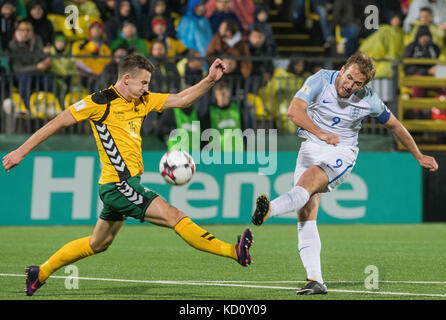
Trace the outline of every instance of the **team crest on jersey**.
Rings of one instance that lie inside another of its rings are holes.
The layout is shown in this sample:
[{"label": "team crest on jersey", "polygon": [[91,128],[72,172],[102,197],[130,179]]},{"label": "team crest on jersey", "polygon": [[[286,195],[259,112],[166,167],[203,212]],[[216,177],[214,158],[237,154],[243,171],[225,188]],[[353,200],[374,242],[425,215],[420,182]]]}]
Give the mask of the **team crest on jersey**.
[{"label": "team crest on jersey", "polygon": [[310,95],[311,91],[312,90],[310,86],[306,85],[305,85],[301,88],[301,92],[308,96]]},{"label": "team crest on jersey", "polygon": [[354,119],[358,119],[360,116],[362,112],[362,109],[358,107],[354,106],[352,106],[350,113],[351,118]]}]

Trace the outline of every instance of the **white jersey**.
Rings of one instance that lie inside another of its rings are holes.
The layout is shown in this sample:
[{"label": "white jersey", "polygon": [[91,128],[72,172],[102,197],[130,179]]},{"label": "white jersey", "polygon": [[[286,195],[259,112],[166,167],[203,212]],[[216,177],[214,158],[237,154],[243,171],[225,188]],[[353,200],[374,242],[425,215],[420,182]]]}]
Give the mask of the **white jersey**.
[{"label": "white jersey", "polygon": [[[361,122],[367,116],[375,117],[379,123],[386,123],[390,117],[390,111],[375,92],[370,88],[366,86],[352,95],[348,98],[342,98],[338,96],[335,86],[335,80],[340,71],[322,69],[315,74],[307,78],[301,89],[295,94],[294,98],[299,98],[308,103],[307,114],[314,124],[324,131],[338,134],[340,141],[338,145],[345,146],[356,147],[358,143],[358,133],[361,128]],[[321,144],[327,144],[311,133],[300,128],[297,135],[309,141]]]}]

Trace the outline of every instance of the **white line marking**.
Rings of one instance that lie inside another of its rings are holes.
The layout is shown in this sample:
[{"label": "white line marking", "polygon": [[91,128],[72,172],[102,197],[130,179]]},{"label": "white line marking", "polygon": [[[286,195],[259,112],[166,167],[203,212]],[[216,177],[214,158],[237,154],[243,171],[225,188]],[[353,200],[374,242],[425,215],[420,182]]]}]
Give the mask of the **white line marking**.
[{"label": "white line marking", "polygon": [[[306,282],[304,281],[195,281],[191,280],[183,281],[159,280],[137,280],[125,279],[103,278],[80,277],[58,276],[51,276],[51,278],[66,279],[66,278],[83,280],[104,281],[117,282],[136,283],[159,284],[185,285],[202,286],[218,286],[235,287],[254,288],[267,289],[290,290],[296,290],[300,288],[294,287],[272,286],[248,284],[249,283],[293,283],[293,284]],[[375,291],[346,290],[336,289],[329,289],[329,292],[346,293],[373,294],[379,295],[414,296],[437,297],[446,297],[446,294],[419,293],[401,292]],[[422,284],[446,284],[446,282],[439,282],[435,281],[431,282],[427,281],[382,281],[380,282],[393,283]],[[0,276],[9,277],[24,277],[24,274],[6,274],[0,273]],[[356,282],[361,283],[358,281],[327,281],[327,283],[352,283]]]}]

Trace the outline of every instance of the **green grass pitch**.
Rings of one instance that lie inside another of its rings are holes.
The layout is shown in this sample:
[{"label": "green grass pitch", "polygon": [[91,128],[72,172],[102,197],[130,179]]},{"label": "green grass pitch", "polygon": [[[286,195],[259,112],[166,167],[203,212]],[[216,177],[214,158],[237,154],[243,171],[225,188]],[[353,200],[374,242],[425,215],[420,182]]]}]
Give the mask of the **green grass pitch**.
[{"label": "green grass pitch", "polygon": [[[446,224],[376,225],[318,225],[322,243],[322,272],[329,291],[328,295],[308,296],[295,296],[295,289],[303,285],[306,275],[297,252],[297,233],[295,225],[266,225],[258,227],[252,226],[255,242],[251,251],[254,261],[252,265],[246,268],[239,266],[235,261],[198,251],[189,246],[171,230],[147,225],[130,225],[124,226],[109,250],[75,263],[80,277],[76,290],[76,280],[65,278],[73,275],[70,269],[63,268],[57,271],[33,297],[24,297],[24,268],[29,265],[40,264],[68,241],[88,235],[92,232],[94,226],[72,226],[0,227],[0,300],[19,299],[69,300],[74,299],[103,300],[236,300],[243,299],[266,300],[306,300],[310,299],[349,300],[371,299],[388,300],[413,299],[446,300]],[[205,229],[224,241],[235,242],[237,237],[247,226],[239,225],[202,225]],[[366,272],[367,266],[375,266],[378,274]],[[374,287],[369,277],[377,276],[378,289]]]}]

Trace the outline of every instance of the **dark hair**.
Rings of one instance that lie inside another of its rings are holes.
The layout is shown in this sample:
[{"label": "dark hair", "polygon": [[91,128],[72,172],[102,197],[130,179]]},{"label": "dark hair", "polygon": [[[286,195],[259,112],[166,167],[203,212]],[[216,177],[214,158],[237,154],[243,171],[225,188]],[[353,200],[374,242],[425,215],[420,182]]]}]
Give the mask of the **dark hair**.
[{"label": "dark hair", "polygon": [[428,7],[423,7],[421,8],[420,8],[419,12],[426,11],[430,13],[432,15],[433,13],[432,8]]},{"label": "dark hair", "polygon": [[148,72],[152,73],[156,70],[154,66],[147,58],[140,54],[136,53],[128,54],[119,64],[118,71],[118,79],[120,79],[124,74],[129,73],[133,76],[141,69],[147,70]]},{"label": "dark hair", "polygon": [[255,32],[260,33],[264,35],[265,35],[265,29],[259,26],[254,26],[250,31],[250,33]]},{"label": "dark hair", "polygon": [[225,89],[230,90],[230,88],[229,84],[225,81],[222,80],[217,82],[214,88],[214,90],[220,90]]},{"label": "dark hair", "polygon": [[21,19],[16,22],[15,26],[16,30],[18,29],[20,24],[27,23],[25,24],[30,24],[33,28],[34,30],[34,27],[32,23],[29,19],[23,18],[25,19]]},{"label": "dark hair", "polygon": [[117,50],[122,49],[126,51],[130,54],[131,53],[130,50],[131,52],[129,45],[125,42],[122,43],[112,50],[113,55]]},{"label": "dark hair", "polygon": [[152,42],[152,49],[155,43],[156,44],[162,44],[164,47],[166,51],[167,54],[167,45],[165,41],[160,39],[154,39]]},{"label": "dark hair", "polygon": [[221,23],[226,23],[226,27],[228,31],[229,31],[233,34],[235,34],[239,31],[239,27],[236,20],[232,18],[229,18],[225,20]]}]

